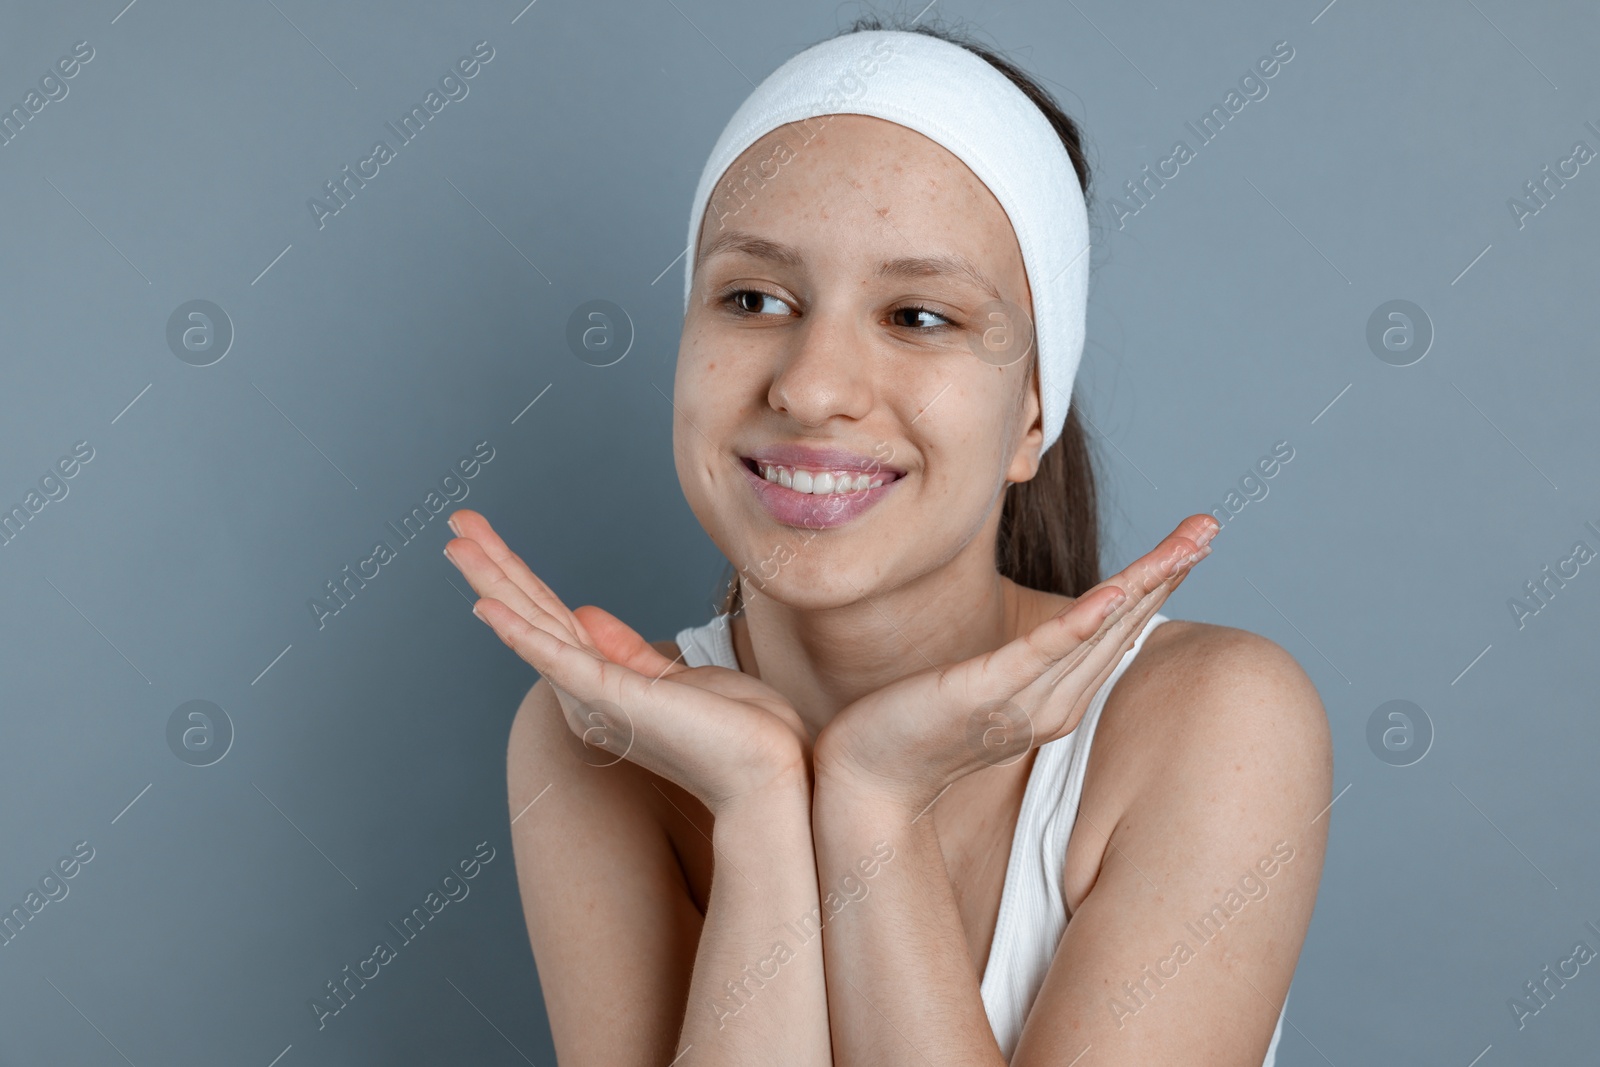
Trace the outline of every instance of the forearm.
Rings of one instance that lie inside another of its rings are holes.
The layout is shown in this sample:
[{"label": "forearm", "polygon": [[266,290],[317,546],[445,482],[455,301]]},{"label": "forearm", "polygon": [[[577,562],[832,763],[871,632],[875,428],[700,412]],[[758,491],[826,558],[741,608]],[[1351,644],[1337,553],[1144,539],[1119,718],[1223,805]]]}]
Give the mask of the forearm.
[{"label": "forearm", "polygon": [[858,899],[847,898],[827,920],[824,949],[834,1050],[838,1067],[865,1065],[948,1065],[999,1067],[1003,1062],[988,1021],[931,815],[919,817],[823,775],[818,778],[813,813],[813,833],[825,906],[829,890],[863,874],[861,860],[887,841],[893,856],[867,882]]},{"label": "forearm", "polygon": [[718,813],[713,831],[714,875],[689,991],[679,1052],[693,1045],[692,1062],[699,1067],[759,1064],[811,1067],[832,1065],[821,940],[808,922],[818,907],[815,857],[811,835],[809,786],[802,778],[741,800]]}]

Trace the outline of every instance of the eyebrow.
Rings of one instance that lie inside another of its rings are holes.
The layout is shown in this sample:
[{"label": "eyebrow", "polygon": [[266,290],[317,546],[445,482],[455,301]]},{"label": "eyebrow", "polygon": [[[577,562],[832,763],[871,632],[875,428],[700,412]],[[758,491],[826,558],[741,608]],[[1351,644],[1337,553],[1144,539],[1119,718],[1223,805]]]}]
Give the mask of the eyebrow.
[{"label": "eyebrow", "polygon": [[[976,286],[997,301],[1002,299],[998,289],[967,257],[954,253],[895,258],[881,262],[874,273],[881,278],[917,278],[942,277],[963,279]],[[793,246],[761,237],[745,231],[729,230],[721,233],[706,246],[697,260],[697,265],[723,253],[747,255],[792,268],[802,267],[805,261],[799,250]]]},{"label": "eyebrow", "polygon": [[739,253],[770,261],[780,265],[798,268],[803,265],[803,258],[798,250],[792,246],[777,242],[744,231],[728,230],[722,232],[703,249],[697,258],[696,266],[719,254],[728,253]]}]

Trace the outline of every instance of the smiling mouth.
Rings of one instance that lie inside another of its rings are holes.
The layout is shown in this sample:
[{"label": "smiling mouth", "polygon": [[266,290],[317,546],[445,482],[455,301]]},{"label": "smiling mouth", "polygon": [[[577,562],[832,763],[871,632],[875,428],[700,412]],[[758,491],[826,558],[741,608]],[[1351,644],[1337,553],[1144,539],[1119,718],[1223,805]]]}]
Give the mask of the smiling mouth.
[{"label": "smiling mouth", "polygon": [[743,457],[742,462],[752,473],[768,482],[799,493],[819,496],[840,495],[878,488],[898,480],[902,475],[889,469],[865,470],[804,468],[781,464],[763,463],[749,457]]}]

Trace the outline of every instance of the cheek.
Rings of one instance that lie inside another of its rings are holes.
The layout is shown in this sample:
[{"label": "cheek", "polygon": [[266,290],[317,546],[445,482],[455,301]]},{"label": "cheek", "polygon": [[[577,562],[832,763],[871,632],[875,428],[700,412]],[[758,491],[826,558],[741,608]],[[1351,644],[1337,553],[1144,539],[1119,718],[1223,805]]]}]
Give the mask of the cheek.
[{"label": "cheek", "polygon": [[728,525],[726,512],[729,493],[739,472],[712,442],[724,440],[719,427],[709,424],[708,419],[716,411],[676,399],[672,425],[674,464],[681,492],[692,514],[718,547],[727,555],[731,546],[725,544],[724,528]]},{"label": "cheek", "polygon": [[1005,474],[1017,435],[1018,407],[1009,381],[1004,381],[992,370],[987,377],[955,383],[919,418],[911,430],[918,431],[919,447],[927,452],[930,486],[954,499],[981,501],[991,498]]},{"label": "cheek", "polygon": [[725,351],[710,353],[702,351],[680,360],[674,383],[675,418],[688,422],[686,442],[696,451],[728,447],[740,428],[765,401],[765,383],[758,378],[756,362]]},{"label": "cheek", "polygon": [[673,392],[673,439],[676,470],[684,496],[703,527],[720,543],[718,511],[726,507],[730,493],[738,488],[742,474],[729,451],[743,421],[749,417],[754,402],[760,400],[760,387],[750,374],[751,360],[741,360],[721,346],[709,345],[704,337],[687,333],[680,347]]},{"label": "cheek", "polygon": [[936,505],[945,511],[952,520],[963,524],[970,519],[980,521],[999,486],[998,437],[995,426],[972,423],[958,427],[945,426],[938,440],[929,440],[924,446],[928,460],[928,490]]}]

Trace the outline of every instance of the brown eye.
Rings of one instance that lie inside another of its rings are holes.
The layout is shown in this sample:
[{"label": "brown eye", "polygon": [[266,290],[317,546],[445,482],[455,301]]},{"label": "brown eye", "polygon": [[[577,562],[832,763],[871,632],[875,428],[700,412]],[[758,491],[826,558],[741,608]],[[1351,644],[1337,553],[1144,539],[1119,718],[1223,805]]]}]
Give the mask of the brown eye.
[{"label": "brown eye", "polygon": [[789,313],[789,306],[778,298],[759,290],[737,290],[730,293],[724,298],[725,302],[732,304],[737,312],[744,315],[785,315]]},{"label": "brown eye", "polygon": [[[918,306],[910,306],[898,309],[891,313],[892,320],[896,316],[906,316],[914,321],[896,321],[893,324],[924,332],[940,329],[941,327],[953,325],[950,320],[929,309]],[[938,323],[931,323],[915,321],[919,316],[937,319]]]}]

